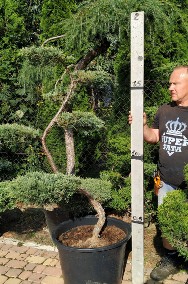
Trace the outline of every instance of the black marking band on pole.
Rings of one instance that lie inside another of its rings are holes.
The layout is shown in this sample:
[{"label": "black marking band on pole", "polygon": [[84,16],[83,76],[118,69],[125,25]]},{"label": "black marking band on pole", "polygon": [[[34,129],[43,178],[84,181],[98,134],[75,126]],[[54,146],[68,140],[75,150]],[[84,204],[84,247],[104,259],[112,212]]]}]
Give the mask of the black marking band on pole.
[{"label": "black marking band on pole", "polygon": [[143,161],[143,155],[139,156],[131,156],[131,159]]},{"label": "black marking band on pole", "polygon": [[143,87],[132,87],[129,89],[134,90],[143,90],[145,88]]},{"label": "black marking band on pole", "polygon": [[143,225],[145,223],[142,221],[137,221],[133,220],[130,222]]},{"label": "black marking band on pole", "polygon": [[134,150],[133,150],[131,154],[131,159],[139,160],[143,161],[143,155],[138,152]]}]

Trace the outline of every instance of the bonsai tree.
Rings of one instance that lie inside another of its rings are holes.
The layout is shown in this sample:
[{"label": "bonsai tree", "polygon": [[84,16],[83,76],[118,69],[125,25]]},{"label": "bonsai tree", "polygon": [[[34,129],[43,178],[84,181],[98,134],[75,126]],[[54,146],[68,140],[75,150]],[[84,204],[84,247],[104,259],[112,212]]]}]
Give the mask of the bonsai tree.
[{"label": "bonsai tree", "polygon": [[[93,110],[89,112],[73,111],[71,107],[71,101],[74,97],[74,93],[78,84],[88,84],[97,77],[99,72],[79,71],[85,69],[92,60],[107,49],[108,45],[104,43],[89,51],[75,66],[69,66],[65,68],[64,72],[56,82],[54,88],[51,93],[51,98],[56,99],[61,102],[57,111],[47,125],[41,136],[41,140],[43,151],[51,167],[52,173],[36,172],[29,172],[10,181],[2,182],[1,187],[6,194],[2,194],[2,203],[7,204],[4,208],[7,208],[11,201],[11,206],[19,206],[23,207],[25,203],[36,206],[42,206],[50,211],[64,203],[62,202],[68,202],[74,193],[80,193],[88,197],[90,203],[96,211],[98,216],[98,221],[93,230],[93,235],[91,239],[87,241],[88,246],[92,245],[98,241],[99,234],[105,222],[105,213],[101,203],[111,199],[111,183],[104,179],[95,179],[89,178],[85,179],[75,176],[75,160],[74,137],[74,131],[83,131],[86,137],[92,132],[96,132],[104,129],[104,122],[96,116]],[[60,126],[64,131],[67,165],[65,174],[60,172],[47,145],[46,139],[51,130],[54,125]],[[35,66],[41,57],[40,64],[45,65],[49,58],[55,63],[57,58],[63,62],[66,62],[65,56],[56,48],[47,48],[43,46],[39,48],[32,47],[23,49],[21,53],[26,58],[30,65]],[[61,92],[63,84],[66,84],[66,91]],[[20,135],[21,129],[28,130],[23,126],[16,126],[16,129],[20,127]],[[23,141],[20,141],[20,145],[28,142],[23,137]],[[7,143],[8,139],[2,140],[3,144]],[[108,81],[109,81],[109,75],[105,74]],[[33,129],[33,135],[36,135]]]}]

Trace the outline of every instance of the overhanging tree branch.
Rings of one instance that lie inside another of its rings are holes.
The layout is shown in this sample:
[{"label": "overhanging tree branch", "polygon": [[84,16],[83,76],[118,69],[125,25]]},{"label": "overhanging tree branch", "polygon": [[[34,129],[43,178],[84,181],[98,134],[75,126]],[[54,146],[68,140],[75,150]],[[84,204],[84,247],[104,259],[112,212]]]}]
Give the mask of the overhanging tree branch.
[{"label": "overhanging tree branch", "polygon": [[58,35],[60,36],[56,36],[49,38],[43,42],[42,47],[47,43],[51,41],[65,37],[65,35]]}]

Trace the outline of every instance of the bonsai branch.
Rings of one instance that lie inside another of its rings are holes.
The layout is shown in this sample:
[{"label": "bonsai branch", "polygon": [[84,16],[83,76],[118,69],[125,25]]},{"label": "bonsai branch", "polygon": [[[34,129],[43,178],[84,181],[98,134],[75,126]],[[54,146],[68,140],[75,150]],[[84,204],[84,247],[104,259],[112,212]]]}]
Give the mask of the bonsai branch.
[{"label": "bonsai branch", "polygon": [[58,173],[59,172],[57,167],[49,150],[46,144],[46,138],[51,129],[55,123],[56,123],[59,116],[65,109],[66,105],[75,89],[77,84],[77,80],[72,79],[70,84],[69,89],[64,100],[55,116],[52,119],[44,131],[44,132],[41,139],[43,148],[43,150],[54,173]]},{"label": "bonsai branch", "polygon": [[109,47],[110,45],[108,41],[106,40],[108,39],[104,39],[102,43],[94,49],[92,49],[81,59],[79,61],[76,65],[75,70],[81,70],[85,69],[92,60],[101,54],[105,53]]}]

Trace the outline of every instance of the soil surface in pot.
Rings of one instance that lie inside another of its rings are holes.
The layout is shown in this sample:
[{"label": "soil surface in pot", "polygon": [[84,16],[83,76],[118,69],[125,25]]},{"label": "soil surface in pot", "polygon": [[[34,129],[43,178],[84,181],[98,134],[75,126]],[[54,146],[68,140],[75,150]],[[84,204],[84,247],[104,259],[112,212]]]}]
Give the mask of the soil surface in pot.
[{"label": "soil surface in pot", "polygon": [[93,248],[106,246],[111,245],[120,241],[126,237],[126,233],[124,231],[117,227],[112,225],[113,226],[108,226],[103,229],[98,239],[96,240],[91,239],[94,226],[92,225],[82,225],[84,226],[79,226],[61,234],[58,239],[62,243],[67,246],[73,247],[84,248]]}]

